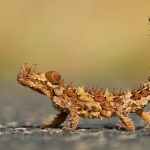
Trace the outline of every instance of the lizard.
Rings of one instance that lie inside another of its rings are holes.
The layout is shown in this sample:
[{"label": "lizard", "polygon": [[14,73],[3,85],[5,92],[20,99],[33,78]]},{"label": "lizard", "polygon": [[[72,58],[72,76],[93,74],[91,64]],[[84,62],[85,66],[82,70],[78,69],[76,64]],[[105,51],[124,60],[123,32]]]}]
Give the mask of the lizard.
[{"label": "lizard", "polygon": [[116,115],[120,119],[122,123],[122,127],[123,127],[129,131],[135,132],[135,126],[133,120],[127,115],[130,113],[134,113],[140,116],[148,124],[144,127],[149,129],[150,125],[150,113],[143,111],[150,101],[150,79],[143,83],[139,84],[138,88],[131,91],[124,92],[122,88],[118,94],[116,89],[114,89],[113,92],[108,92],[108,90],[104,91],[103,89],[98,88],[94,89],[89,87],[80,86],[74,89],[71,83],[66,85],[65,86],[64,81],[59,73],[55,71],[39,72],[35,72],[35,65],[33,65],[30,68],[26,62],[21,68],[17,76],[17,81],[22,85],[31,89],[48,97],[52,103],[55,109],[56,109],[60,112],[55,119],[49,124],[46,124],[41,127],[46,128],[56,128],[60,127],[63,122],[68,118],[69,122],[69,126],[64,125],[62,129],[71,131],[76,129],[79,122],[80,117],[89,118],[100,118],[101,120],[104,118],[110,118]]}]

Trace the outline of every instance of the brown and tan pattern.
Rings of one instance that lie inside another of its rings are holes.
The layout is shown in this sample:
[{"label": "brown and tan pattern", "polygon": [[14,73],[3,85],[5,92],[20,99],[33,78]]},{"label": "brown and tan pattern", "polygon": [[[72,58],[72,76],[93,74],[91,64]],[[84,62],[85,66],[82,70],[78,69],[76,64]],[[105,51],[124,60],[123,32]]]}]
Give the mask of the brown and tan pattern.
[{"label": "brown and tan pattern", "polygon": [[123,124],[125,128],[131,131],[135,131],[135,126],[131,119],[126,115],[129,113],[135,113],[143,118],[144,121],[148,123],[147,128],[149,127],[150,121],[150,114],[144,111],[145,106],[147,106],[150,101],[150,81],[139,85],[137,89],[130,91],[125,92],[121,89],[119,93],[117,93],[116,89],[110,94],[107,89],[106,91],[98,88],[94,89],[95,88],[91,89],[88,87],[85,88],[81,86],[73,89],[72,84],[64,85],[64,80],[62,79],[60,74],[55,71],[51,71],[39,73],[36,73],[34,69],[35,65],[29,68],[26,64],[21,67],[20,73],[19,71],[17,78],[18,82],[24,86],[31,88],[33,90],[45,95],[49,97],[53,104],[53,105],[60,113],[54,120],[50,125],[44,125],[45,128],[50,127],[58,128],[68,117],[70,122],[70,126],[64,126],[63,129],[68,130],[73,130],[77,127],[80,117],[93,118],[98,118],[102,119],[105,118],[109,118],[115,116],[119,117]]}]

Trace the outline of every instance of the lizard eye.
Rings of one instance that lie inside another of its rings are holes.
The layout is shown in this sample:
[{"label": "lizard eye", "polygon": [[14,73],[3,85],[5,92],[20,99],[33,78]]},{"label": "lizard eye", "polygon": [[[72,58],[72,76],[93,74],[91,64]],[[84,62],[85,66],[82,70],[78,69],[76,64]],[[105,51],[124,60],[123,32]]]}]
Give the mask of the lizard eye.
[{"label": "lizard eye", "polygon": [[29,75],[26,75],[26,78],[29,78]]}]

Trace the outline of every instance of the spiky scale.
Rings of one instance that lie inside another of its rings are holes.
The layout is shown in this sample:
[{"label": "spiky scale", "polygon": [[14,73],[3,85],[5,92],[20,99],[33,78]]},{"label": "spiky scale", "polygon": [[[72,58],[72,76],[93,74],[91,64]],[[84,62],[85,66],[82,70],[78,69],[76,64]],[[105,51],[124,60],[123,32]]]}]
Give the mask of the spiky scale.
[{"label": "spiky scale", "polygon": [[124,95],[124,92],[122,88],[121,87],[119,94],[117,95],[121,96]]},{"label": "spiky scale", "polygon": [[143,86],[140,82],[138,85],[138,91],[142,90],[143,88]]},{"label": "spiky scale", "polygon": [[148,96],[148,92],[144,89],[142,89],[140,93],[141,96],[143,97],[147,97]]},{"label": "spiky scale", "polygon": [[98,89],[97,87],[95,90],[95,95],[99,95],[100,91],[99,87]]},{"label": "spiky scale", "polygon": [[85,86],[85,92],[90,92],[91,88],[90,90],[89,84],[86,88]]},{"label": "spiky scale", "polygon": [[93,86],[92,89],[88,92],[92,95],[95,95],[95,90]]},{"label": "spiky scale", "polygon": [[117,96],[118,94],[117,95],[117,90],[115,88],[113,91],[113,96]]},{"label": "spiky scale", "polygon": [[140,93],[139,95],[138,92],[135,90],[134,89],[132,93],[134,94],[130,97],[132,98],[130,99],[137,100],[141,99]]}]

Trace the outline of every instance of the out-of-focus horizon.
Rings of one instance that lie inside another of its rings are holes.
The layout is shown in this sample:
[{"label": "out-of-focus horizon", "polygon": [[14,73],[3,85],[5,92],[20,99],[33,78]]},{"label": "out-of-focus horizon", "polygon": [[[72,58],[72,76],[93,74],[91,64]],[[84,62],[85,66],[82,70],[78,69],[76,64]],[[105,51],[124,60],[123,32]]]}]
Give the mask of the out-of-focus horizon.
[{"label": "out-of-focus horizon", "polygon": [[67,82],[74,81],[75,85],[84,84],[89,84],[95,86],[113,87],[130,86],[134,85],[138,81],[146,78],[150,73],[150,26],[148,20],[150,13],[150,0],[139,1],[133,0],[134,1],[125,0],[127,1],[111,0],[107,1],[89,0],[76,0],[72,1],[68,0],[63,1],[59,0],[55,1],[25,0],[7,0],[0,2],[0,65],[1,71],[0,78],[0,82],[11,82],[16,83],[16,76],[20,66],[26,62],[30,64],[38,64],[38,70],[55,70],[61,73]]}]

